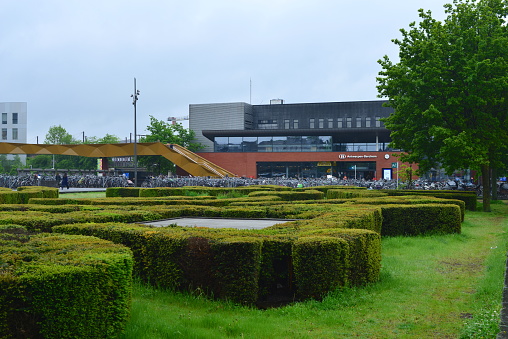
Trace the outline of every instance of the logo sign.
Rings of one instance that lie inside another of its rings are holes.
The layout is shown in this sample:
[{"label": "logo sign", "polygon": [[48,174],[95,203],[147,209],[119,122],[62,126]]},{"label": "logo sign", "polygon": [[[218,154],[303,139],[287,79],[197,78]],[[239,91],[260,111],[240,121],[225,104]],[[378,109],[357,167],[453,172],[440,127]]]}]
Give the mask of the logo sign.
[{"label": "logo sign", "polygon": [[342,160],[346,159],[346,154],[340,154],[339,153],[338,158]]},{"label": "logo sign", "polygon": [[398,168],[398,163],[396,162],[394,163],[392,163],[391,166],[393,168]]}]

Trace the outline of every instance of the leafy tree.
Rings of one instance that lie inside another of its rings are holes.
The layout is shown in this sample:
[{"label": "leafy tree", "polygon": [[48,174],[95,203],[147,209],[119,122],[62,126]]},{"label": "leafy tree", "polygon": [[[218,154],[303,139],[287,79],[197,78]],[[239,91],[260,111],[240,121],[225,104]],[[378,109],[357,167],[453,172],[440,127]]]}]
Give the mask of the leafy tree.
[{"label": "leafy tree", "polygon": [[446,19],[442,22],[433,19],[430,11],[419,10],[420,22],[410,24],[409,30],[401,29],[402,39],[392,40],[399,48],[399,60],[396,64],[386,56],[378,62],[383,67],[377,79],[380,96],[388,98],[388,106],[394,107],[394,113],[384,120],[387,128],[391,130],[392,146],[406,151],[401,161],[419,164],[419,172],[425,172],[440,164],[449,174],[458,169],[481,170],[484,192],[483,205],[485,211],[490,211],[490,197],[491,169],[502,167],[506,161],[508,140],[507,128],[508,112],[508,30],[505,19],[508,13],[508,0],[454,0],[452,4],[445,5]]},{"label": "leafy tree", "polygon": [[[194,131],[185,128],[180,124],[171,124],[157,119],[150,115],[150,124],[147,128],[147,131],[151,133],[139,139],[140,142],[160,142],[168,144],[177,144],[187,148],[192,151],[197,151],[203,148],[201,144],[193,142],[195,134]],[[143,156],[139,158],[139,163],[152,173],[157,174],[163,174],[175,170],[175,165],[165,158],[161,156]]]},{"label": "leafy tree", "polygon": [[41,169],[52,168],[52,155],[37,155],[33,157],[27,157],[27,164],[28,166],[32,166],[32,168],[39,168]]},{"label": "leafy tree", "polygon": [[2,173],[6,173],[12,175],[16,175],[17,173],[17,169],[20,168],[24,167],[24,166],[19,155],[15,155],[12,159],[8,159],[7,155],[3,154],[1,155],[0,156],[0,172]]},{"label": "leafy tree", "polygon": [[[55,168],[64,169],[77,169],[92,170],[96,168],[97,164],[97,159],[88,157],[64,155],[54,155]],[[52,126],[46,135],[45,144],[81,144],[82,142],[73,138],[66,130],[66,129],[59,125],[60,126]],[[31,159],[30,163],[33,168],[53,168],[53,156],[43,155],[39,155]],[[119,138],[113,135],[107,134],[103,138],[94,137],[90,137],[86,139],[86,144],[119,143]]]},{"label": "leafy tree", "polygon": [[80,142],[76,140],[72,137],[72,135],[67,132],[63,127],[59,125],[60,126],[51,126],[49,129],[48,133],[46,135],[44,143],[47,144],[76,144]]},{"label": "leafy tree", "polygon": [[101,138],[93,137],[88,137],[86,140],[85,144],[100,144],[119,143],[121,139],[114,135],[106,134],[105,136]]}]

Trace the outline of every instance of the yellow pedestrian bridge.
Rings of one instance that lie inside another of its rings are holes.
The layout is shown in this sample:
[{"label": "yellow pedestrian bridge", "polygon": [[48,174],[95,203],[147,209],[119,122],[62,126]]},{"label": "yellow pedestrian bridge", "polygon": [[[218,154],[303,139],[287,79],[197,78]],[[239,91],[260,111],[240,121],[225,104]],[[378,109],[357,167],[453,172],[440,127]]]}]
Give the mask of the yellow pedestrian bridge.
[{"label": "yellow pedestrian bridge", "polygon": [[193,176],[228,177],[237,177],[234,173],[228,171],[222,168],[179,145],[175,144],[164,144],[160,142],[148,143],[127,143],[105,144],[76,144],[62,145],[40,144],[6,143],[0,141],[0,154],[46,154],[69,155],[102,158],[105,157],[122,157],[138,155],[138,156],[151,155],[159,155],[164,157]]}]

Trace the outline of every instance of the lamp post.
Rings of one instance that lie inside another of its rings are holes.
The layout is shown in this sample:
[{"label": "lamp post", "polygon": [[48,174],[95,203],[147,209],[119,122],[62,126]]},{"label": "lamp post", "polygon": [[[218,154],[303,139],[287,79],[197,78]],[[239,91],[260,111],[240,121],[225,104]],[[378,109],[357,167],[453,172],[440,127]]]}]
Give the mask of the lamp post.
[{"label": "lamp post", "polygon": [[132,103],[134,107],[134,184],[136,188],[137,186],[137,135],[136,114],[136,103],[138,99],[139,94],[140,94],[139,90],[136,89],[136,78],[134,78],[134,93],[130,96],[134,99]]}]

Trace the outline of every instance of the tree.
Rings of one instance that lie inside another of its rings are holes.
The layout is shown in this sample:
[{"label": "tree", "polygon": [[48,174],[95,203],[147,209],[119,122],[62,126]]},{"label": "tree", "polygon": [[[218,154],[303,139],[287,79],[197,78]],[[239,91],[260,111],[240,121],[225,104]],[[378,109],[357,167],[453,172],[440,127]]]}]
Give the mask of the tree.
[{"label": "tree", "polygon": [[[47,155],[39,155],[32,159],[31,163],[33,167],[42,168],[53,168],[53,158],[54,160],[54,167],[61,169],[75,169],[92,170],[97,168],[97,160],[95,158],[67,155],[54,155],[49,159]],[[59,125],[60,126],[52,126],[46,135],[45,144],[81,144],[81,141],[73,138],[72,135],[67,132],[66,129]],[[116,136],[108,134],[101,138],[95,137],[88,137],[85,143],[90,144],[118,143],[120,139]]]},{"label": "tree", "polygon": [[[150,124],[147,128],[147,131],[151,133],[139,139],[140,142],[160,142],[168,144],[177,144],[187,148],[192,151],[197,151],[204,147],[200,144],[193,141],[195,135],[194,131],[186,129],[180,124],[170,124],[150,116]],[[139,158],[139,163],[152,173],[157,174],[163,174],[175,170],[175,165],[165,158],[161,156],[143,156]]]},{"label": "tree", "polygon": [[391,40],[399,47],[399,62],[394,63],[386,56],[378,62],[382,68],[377,79],[380,96],[388,98],[388,106],[394,107],[394,113],[384,120],[386,126],[391,132],[391,146],[407,152],[401,157],[402,161],[419,164],[419,172],[425,172],[440,164],[449,174],[458,169],[471,169],[481,171],[484,190],[483,205],[485,211],[490,211],[491,170],[503,166],[506,162],[508,139],[508,31],[505,19],[508,13],[508,0],[454,0],[453,4],[444,5],[447,18],[442,22],[433,19],[430,11],[419,10],[420,24],[411,23],[409,30],[401,29],[402,39]]},{"label": "tree", "polygon": [[119,143],[121,139],[114,135],[106,134],[104,137],[100,138],[95,137],[95,136],[87,138],[85,143],[88,144],[102,144]]},{"label": "tree", "polygon": [[18,168],[22,168],[24,166],[20,159],[19,155],[15,155],[12,159],[7,159],[7,155],[3,154],[1,155],[0,156],[0,171],[1,173],[5,173],[13,175],[17,175],[17,170]]},{"label": "tree", "polygon": [[63,127],[59,125],[60,126],[51,126],[48,131],[46,135],[44,143],[47,144],[75,144],[80,143],[71,136]]}]

